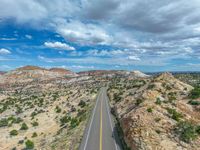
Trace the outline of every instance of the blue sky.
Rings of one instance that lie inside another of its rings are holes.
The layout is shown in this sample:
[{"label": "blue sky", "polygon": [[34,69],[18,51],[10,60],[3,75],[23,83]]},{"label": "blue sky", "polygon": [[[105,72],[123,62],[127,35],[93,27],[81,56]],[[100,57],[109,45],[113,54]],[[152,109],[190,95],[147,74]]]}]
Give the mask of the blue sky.
[{"label": "blue sky", "polygon": [[1,0],[0,5],[0,70],[10,70],[27,65],[35,65],[48,68],[53,67],[60,67],[70,69],[74,71],[101,69],[112,69],[139,70],[147,72],[164,71],[200,71],[200,2],[196,0],[187,1],[183,0],[172,1],[168,0],[159,1],[155,0],[124,0],[123,2],[120,0],[50,0]]}]

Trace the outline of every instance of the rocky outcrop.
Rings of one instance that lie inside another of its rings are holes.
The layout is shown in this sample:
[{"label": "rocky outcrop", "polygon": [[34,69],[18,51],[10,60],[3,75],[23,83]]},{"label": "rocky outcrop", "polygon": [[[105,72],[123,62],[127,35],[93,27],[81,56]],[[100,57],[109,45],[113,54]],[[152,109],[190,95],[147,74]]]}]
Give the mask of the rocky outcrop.
[{"label": "rocky outcrop", "polygon": [[2,76],[2,80],[0,82],[2,83],[7,82],[5,83],[22,82],[30,82],[34,80],[47,80],[62,77],[76,77],[77,75],[77,74],[69,70],[67,70],[60,68],[55,68],[47,69],[35,66],[23,66],[25,67],[18,68],[9,72],[8,72]]},{"label": "rocky outcrop", "polygon": [[[184,121],[191,122],[197,125],[200,121],[200,112],[195,110],[188,102],[191,99],[188,99],[188,95],[193,88],[193,87],[180,81],[175,78],[169,73],[164,73],[153,78],[143,79],[142,80],[145,84],[141,86],[133,86],[134,88],[124,90],[121,96],[121,100],[116,103],[112,101],[113,106],[117,117],[120,123],[122,129],[124,133],[124,138],[127,144],[131,149],[136,150],[155,150],[153,149],[162,150],[174,150],[185,149],[198,150],[200,143],[200,139],[198,136],[196,139],[189,142],[185,142],[181,140],[179,135],[174,132],[178,124],[184,122]],[[122,85],[118,88],[114,87],[115,88],[109,90],[110,97],[114,100],[114,96],[117,90],[121,91],[122,87],[126,87],[127,83],[129,83],[132,81],[125,81],[121,82],[117,81],[118,82],[113,84]]]}]

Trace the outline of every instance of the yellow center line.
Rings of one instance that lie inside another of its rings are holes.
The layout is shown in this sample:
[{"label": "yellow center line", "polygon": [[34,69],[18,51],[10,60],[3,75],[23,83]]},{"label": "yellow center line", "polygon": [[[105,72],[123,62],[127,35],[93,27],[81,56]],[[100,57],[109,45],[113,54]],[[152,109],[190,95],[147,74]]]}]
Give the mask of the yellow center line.
[{"label": "yellow center line", "polygon": [[101,112],[100,117],[100,150],[102,150],[102,99],[101,101],[101,110],[100,114]]}]

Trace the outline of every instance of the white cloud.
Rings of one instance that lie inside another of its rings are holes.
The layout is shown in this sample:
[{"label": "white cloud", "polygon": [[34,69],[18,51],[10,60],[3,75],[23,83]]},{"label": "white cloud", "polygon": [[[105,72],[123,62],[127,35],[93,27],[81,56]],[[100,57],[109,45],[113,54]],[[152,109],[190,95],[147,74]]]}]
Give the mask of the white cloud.
[{"label": "white cloud", "polygon": [[[140,59],[147,62],[151,60],[146,61],[142,58],[155,58],[155,63],[160,62],[162,57],[163,63],[167,60],[178,58],[180,59],[188,57],[195,58],[200,56],[200,52],[199,48],[200,42],[200,8],[199,0],[179,0],[175,1],[165,0],[160,1],[154,0],[143,1],[139,0],[127,0],[123,1],[119,0],[80,0],[76,1],[72,0],[16,0],[1,0],[0,11],[0,23],[9,19],[20,24],[28,23],[35,27],[36,24],[41,29],[45,28],[57,33],[67,41],[65,42],[71,42],[81,46],[85,45],[90,46],[107,45],[117,50],[95,50],[85,54],[78,51],[71,52],[76,56],[76,55],[91,57],[106,56],[115,57],[114,61],[126,60],[126,63],[136,61],[141,63]],[[75,48],[64,43],[58,42],[45,42],[44,45],[48,47],[60,50],[74,50]],[[1,40],[14,40],[11,38],[1,38]]]},{"label": "white cloud", "polygon": [[71,65],[73,66],[69,66],[69,68],[78,69],[94,69],[96,67],[92,66],[88,66],[76,65]]},{"label": "white cloud", "polygon": [[58,25],[57,28],[57,32],[61,35],[68,41],[80,44],[81,45],[104,45],[108,44],[112,41],[112,37],[100,26],[92,24],[85,24],[79,21],[69,21],[71,22],[66,22],[61,25]]},{"label": "white cloud", "polygon": [[141,59],[137,56],[128,56],[127,58],[130,60],[136,61],[140,61]]},{"label": "white cloud", "polygon": [[0,40],[9,41],[17,40],[17,38],[8,38],[2,37],[4,38],[0,38]]},{"label": "white cloud", "polygon": [[28,39],[32,39],[32,36],[30,35],[26,35],[24,36]]},{"label": "white cloud", "polygon": [[75,50],[75,48],[65,43],[57,42],[45,42],[44,45],[49,48],[52,48],[62,50]]},{"label": "white cloud", "polygon": [[11,51],[7,49],[3,48],[0,49],[0,54],[11,54]]},{"label": "white cloud", "polygon": [[86,54],[86,55],[91,56],[107,56],[112,57],[121,56],[127,53],[126,52],[125,50],[117,50],[119,49],[113,50],[100,50],[93,49],[89,50]]},{"label": "white cloud", "polygon": [[34,0],[28,0],[30,1],[24,0],[20,0],[16,1],[14,0],[1,0],[0,11],[0,18],[5,19],[9,19],[11,18],[16,20],[17,22],[22,23],[26,22],[31,21],[31,22],[38,21],[41,19],[44,19],[45,17],[48,13],[46,9],[41,4]]}]

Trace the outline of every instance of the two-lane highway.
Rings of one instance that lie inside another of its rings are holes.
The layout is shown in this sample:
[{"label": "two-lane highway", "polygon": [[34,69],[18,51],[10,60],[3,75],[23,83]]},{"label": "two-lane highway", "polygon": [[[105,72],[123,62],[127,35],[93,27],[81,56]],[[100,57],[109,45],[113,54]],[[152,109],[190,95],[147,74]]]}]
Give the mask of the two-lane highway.
[{"label": "two-lane highway", "polygon": [[97,100],[90,119],[86,128],[85,131],[79,150],[121,150],[121,149],[118,143],[119,143],[119,141],[114,129],[114,122],[110,113],[110,108],[108,103],[108,99],[107,95],[106,88],[101,88],[97,98]]}]

